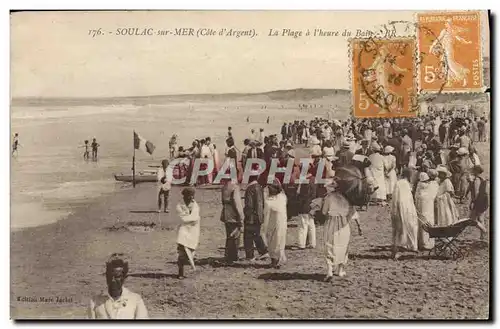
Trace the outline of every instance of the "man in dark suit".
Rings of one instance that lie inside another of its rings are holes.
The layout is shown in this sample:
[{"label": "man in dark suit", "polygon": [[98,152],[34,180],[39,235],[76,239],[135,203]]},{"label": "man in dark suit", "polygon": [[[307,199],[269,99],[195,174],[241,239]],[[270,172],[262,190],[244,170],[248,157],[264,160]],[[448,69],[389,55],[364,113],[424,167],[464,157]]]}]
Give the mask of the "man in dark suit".
[{"label": "man in dark suit", "polygon": [[239,172],[237,164],[238,164],[237,152],[234,143],[234,139],[231,137],[228,138],[226,140],[227,149],[226,154],[226,158],[230,158],[230,159],[235,162],[233,163],[236,168],[237,173],[237,177],[239,177]]},{"label": "man in dark suit", "polygon": [[283,127],[282,125],[281,130],[282,140],[285,140],[287,138],[288,132],[287,124],[285,123],[283,123]]},{"label": "man in dark suit", "polygon": [[342,148],[341,150],[337,151],[336,155],[338,158],[337,162],[336,160],[336,165],[340,167],[344,167],[350,165],[352,161],[352,159],[354,155],[350,150],[350,143],[346,141],[346,142],[343,143]]},{"label": "man in dark suit", "polygon": [[364,138],[361,142],[361,148],[356,151],[355,154],[362,155],[366,156],[367,157],[372,153],[369,147],[369,141],[365,139]]},{"label": "man in dark suit", "polygon": [[221,216],[221,221],[225,224],[226,232],[225,260],[229,265],[238,260],[238,244],[240,236],[243,219],[244,217],[240,191],[238,184],[230,179],[223,180],[222,193],[222,204],[223,204]]},{"label": "man in dark suit", "polygon": [[264,221],[264,198],[263,189],[260,184],[257,183],[258,176],[250,176],[249,183],[245,192],[244,213],[244,245],[246,257],[247,260],[255,260],[254,255],[254,243],[260,255],[259,259],[267,256],[267,247],[265,244],[261,235],[261,226]]}]

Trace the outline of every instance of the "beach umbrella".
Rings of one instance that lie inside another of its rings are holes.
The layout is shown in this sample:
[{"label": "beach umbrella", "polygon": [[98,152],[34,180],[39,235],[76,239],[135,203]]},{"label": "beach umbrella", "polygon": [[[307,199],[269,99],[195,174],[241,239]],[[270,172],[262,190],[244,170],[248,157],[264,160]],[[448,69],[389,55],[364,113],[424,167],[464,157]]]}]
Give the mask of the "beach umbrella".
[{"label": "beach umbrella", "polygon": [[359,206],[365,205],[369,200],[370,196],[369,185],[367,181],[362,173],[358,168],[353,165],[349,165],[347,166],[338,168],[335,172],[335,179],[338,185],[338,189],[348,200],[351,204]]}]

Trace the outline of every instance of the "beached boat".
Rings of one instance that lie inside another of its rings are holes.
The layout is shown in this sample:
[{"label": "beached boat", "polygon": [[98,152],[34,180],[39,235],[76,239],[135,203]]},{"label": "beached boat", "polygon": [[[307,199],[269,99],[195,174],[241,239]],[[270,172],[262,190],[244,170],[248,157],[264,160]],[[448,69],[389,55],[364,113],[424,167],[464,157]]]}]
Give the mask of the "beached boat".
[{"label": "beached boat", "polygon": [[[135,178],[136,183],[149,182],[157,182],[157,175],[156,171],[152,170],[145,170],[140,172],[136,173]],[[131,174],[114,174],[114,176],[117,181],[128,182],[133,182],[133,175]]]}]

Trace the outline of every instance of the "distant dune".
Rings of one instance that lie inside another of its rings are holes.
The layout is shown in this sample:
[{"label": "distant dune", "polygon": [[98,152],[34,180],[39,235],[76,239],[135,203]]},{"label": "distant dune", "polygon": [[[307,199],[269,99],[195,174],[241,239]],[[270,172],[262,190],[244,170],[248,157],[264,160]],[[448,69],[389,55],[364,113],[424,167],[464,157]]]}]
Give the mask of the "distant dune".
[{"label": "distant dune", "polygon": [[[225,103],[236,102],[257,102],[255,103],[277,102],[312,103],[334,105],[342,107],[351,107],[351,91],[344,89],[313,89],[297,88],[299,89],[280,90],[258,93],[236,93],[214,94],[193,94],[138,96],[120,97],[88,98],[48,98],[32,97],[12,98],[11,106],[94,106],[117,105],[134,105],[141,106],[151,104],[161,104],[191,102],[194,103],[217,102]],[[431,97],[431,103],[467,102],[474,101],[484,102],[488,99],[486,95],[478,93],[460,93],[456,94],[443,94]],[[487,56],[484,61],[485,71],[485,85],[489,86],[489,59]]]},{"label": "distant dune", "polygon": [[258,102],[277,101],[290,101],[305,102],[338,96],[344,96],[348,98],[350,94],[350,90],[336,89],[300,89],[280,90],[258,93],[237,93],[215,94],[193,94],[171,95],[138,96],[124,97],[90,98],[47,98],[33,97],[13,98],[11,106],[70,106],[122,104],[133,104],[137,105],[158,104],[177,102],[209,102],[252,101]]}]

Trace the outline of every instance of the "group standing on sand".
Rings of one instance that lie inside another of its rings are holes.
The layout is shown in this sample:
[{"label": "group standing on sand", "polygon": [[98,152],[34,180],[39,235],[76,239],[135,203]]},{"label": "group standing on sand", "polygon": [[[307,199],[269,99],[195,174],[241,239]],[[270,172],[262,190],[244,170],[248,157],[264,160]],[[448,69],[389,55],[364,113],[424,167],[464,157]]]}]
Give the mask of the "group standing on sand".
[{"label": "group standing on sand", "polygon": [[[346,169],[359,171],[359,176],[354,179],[365,187],[366,204],[390,208],[390,225],[392,229],[392,258],[398,260],[405,251],[415,252],[432,248],[434,243],[423,226],[448,226],[460,219],[456,203],[462,203],[470,194],[469,215],[481,233],[481,239],[485,239],[487,234],[485,222],[489,205],[488,182],[482,175],[483,171],[474,143],[480,139],[472,134],[474,119],[440,113],[431,113],[418,118],[328,120],[316,118],[309,122],[299,121],[282,125],[280,142],[277,135],[256,136],[255,131],[244,141],[245,147],[242,151],[236,149],[231,127],[228,128],[225,159],[233,159],[241,170],[249,159],[258,158],[269,164],[271,159],[277,159],[279,166],[285,167],[288,160],[295,160],[294,146],[302,144],[309,148],[311,161],[308,169],[294,164],[291,181],[285,181],[283,172],[270,179],[268,170],[261,173],[251,172],[243,194],[241,185],[242,175],[221,180],[221,195],[222,209],[220,219],[226,229],[225,260],[228,267],[239,261],[238,248],[242,234],[246,263],[267,260],[272,268],[280,268],[286,264],[287,219],[297,216],[299,222],[297,250],[317,247],[316,232],[318,225],[323,225],[323,255],[326,265],[325,281],[332,281],[335,276],[342,277],[347,275],[346,269],[352,222],[357,223],[358,234],[362,234],[358,211],[359,201],[354,202],[353,195],[346,192],[345,183],[338,174]],[[176,213],[179,223],[177,234],[178,278],[186,278],[185,266],[190,265],[195,270],[195,254],[200,238],[201,209],[195,198],[195,187],[182,188],[182,199],[176,207]],[[171,141],[174,158],[186,158],[183,171],[176,165],[169,171],[169,163],[165,159],[158,171],[158,210],[168,211],[168,200],[172,179],[192,175],[192,160],[198,157],[215,157],[210,138],[194,142],[190,149],[178,148],[176,135]],[[139,295],[131,306],[140,315],[147,316]],[[445,140],[451,142],[447,153],[439,135],[434,134],[442,127],[446,128]],[[295,183],[302,168],[307,173],[305,183]],[[120,299],[107,297],[101,300],[104,305]],[[93,303],[93,311],[106,309]],[[322,183],[315,182],[318,175],[326,180]],[[210,184],[212,180],[208,179],[195,183]],[[221,169],[218,160],[213,172]],[[124,310],[123,315],[131,315]],[[123,289],[126,295],[131,293]]]}]

